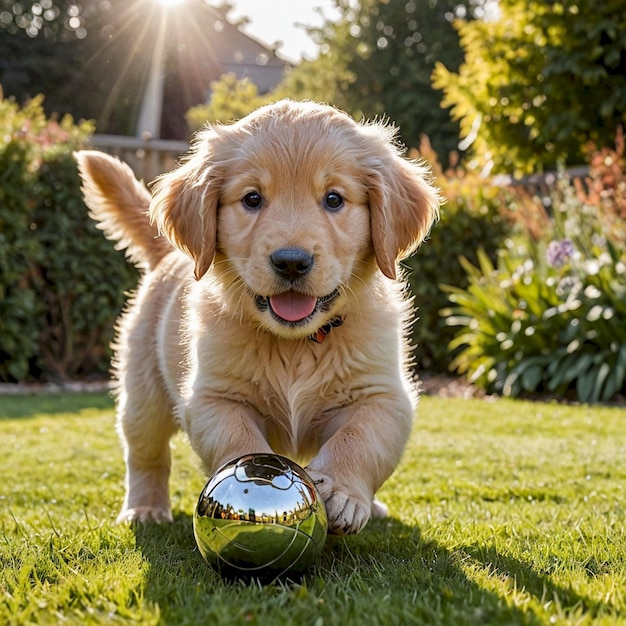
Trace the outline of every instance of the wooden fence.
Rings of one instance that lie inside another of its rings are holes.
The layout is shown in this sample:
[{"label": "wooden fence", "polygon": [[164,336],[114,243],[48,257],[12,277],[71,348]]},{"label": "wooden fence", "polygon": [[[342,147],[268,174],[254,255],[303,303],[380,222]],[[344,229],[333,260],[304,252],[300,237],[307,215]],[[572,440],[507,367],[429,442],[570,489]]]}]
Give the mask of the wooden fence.
[{"label": "wooden fence", "polygon": [[186,153],[189,147],[188,142],[156,139],[148,140],[134,137],[110,135],[104,135],[94,134],[90,142],[91,147],[103,150],[118,157],[130,165],[138,178],[146,182],[152,181],[157,175],[171,170],[175,167],[180,156]]}]

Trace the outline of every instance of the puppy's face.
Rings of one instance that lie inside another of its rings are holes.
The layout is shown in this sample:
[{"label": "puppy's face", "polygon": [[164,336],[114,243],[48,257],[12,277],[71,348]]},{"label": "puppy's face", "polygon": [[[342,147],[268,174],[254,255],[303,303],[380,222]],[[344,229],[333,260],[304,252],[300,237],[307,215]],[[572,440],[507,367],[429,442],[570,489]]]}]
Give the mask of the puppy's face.
[{"label": "puppy's face", "polygon": [[372,265],[373,256],[367,191],[355,167],[343,159],[341,142],[310,131],[305,124],[280,133],[280,142],[272,141],[262,133],[242,142],[238,149],[239,155],[226,169],[217,222],[217,252],[215,270],[225,278],[231,301],[237,299],[246,314],[279,335],[298,336],[310,334],[343,309],[357,276],[363,276]]},{"label": "puppy's face", "polygon": [[423,178],[424,171],[400,158],[391,144],[389,131],[379,126],[362,126],[332,108],[306,103],[283,102],[262,109],[232,126],[215,127],[199,135],[192,157],[181,168],[159,180],[151,208],[152,216],[171,241],[194,259],[198,279],[213,265],[213,271],[222,283],[228,310],[281,336],[291,338],[309,336],[335,316],[341,315],[367,284],[377,266],[390,277],[395,275],[395,259],[423,237],[435,215],[437,196]]}]

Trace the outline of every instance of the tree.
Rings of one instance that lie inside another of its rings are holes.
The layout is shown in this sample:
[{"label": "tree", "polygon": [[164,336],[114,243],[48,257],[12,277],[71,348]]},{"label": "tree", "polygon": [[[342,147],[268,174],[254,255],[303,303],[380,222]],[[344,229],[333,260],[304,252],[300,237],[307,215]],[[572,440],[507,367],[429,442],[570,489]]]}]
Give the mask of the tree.
[{"label": "tree", "polygon": [[211,97],[207,104],[192,107],[186,114],[186,118],[189,128],[194,131],[203,127],[207,122],[212,123],[218,122],[225,123],[234,121],[243,117],[250,112],[269,101],[268,97],[260,96],[256,85],[247,78],[239,79],[233,72],[222,76],[219,80],[211,82]]},{"label": "tree", "polygon": [[[152,46],[145,43],[154,39],[159,6],[155,3],[129,3],[124,0],[83,0],[79,3],[72,0],[45,0],[35,3],[23,0],[0,0],[0,83],[5,94],[23,102],[40,94],[45,94],[44,106],[47,114],[71,114],[75,119],[92,118],[97,120],[100,129],[122,134],[134,134],[133,124],[147,76]],[[136,44],[144,39],[144,45]]]},{"label": "tree", "polygon": [[188,0],[181,6],[165,6],[156,1],[98,0],[0,0],[0,83],[5,94],[23,102],[41,93],[45,95],[44,107],[47,113],[70,114],[76,119],[95,119],[99,132],[134,135],[136,124],[156,45],[163,44],[165,108],[162,117],[161,136],[165,138],[182,138],[188,135],[183,115],[190,105],[204,100],[206,90],[205,77],[214,71],[216,64],[213,40],[217,36],[213,26],[223,15],[202,0]]},{"label": "tree", "polygon": [[460,122],[462,136],[474,154],[500,171],[523,173],[555,167],[558,163],[575,164],[582,162],[587,144],[612,145],[618,126],[626,121],[626,4],[620,0],[501,0],[498,15],[494,19],[456,22],[466,59],[458,71],[442,62],[438,63],[434,73],[434,86],[444,91],[444,106],[452,106],[452,117]]},{"label": "tree", "polygon": [[337,21],[327,21],[324,27],[310,31],[321,46],[321,56],[313,62],[306,62],[295,68],[279,88],[278,93],[327,101],[340,107],[356,117],[388,116],[399,126],[403,142],[410,146],[419,146],[421,133],[427,134],[436,150],[443,155],[457,148],[459,127],[441,107],[442,95],[431,87],[431,75],[437,60],[452,68],[459,68],[463,58],[458,35],[452,24],[455,17],[470,16],[470,6],[480,4],[466,0],[363,0],[359,3],[335,0],[342,17]]}]

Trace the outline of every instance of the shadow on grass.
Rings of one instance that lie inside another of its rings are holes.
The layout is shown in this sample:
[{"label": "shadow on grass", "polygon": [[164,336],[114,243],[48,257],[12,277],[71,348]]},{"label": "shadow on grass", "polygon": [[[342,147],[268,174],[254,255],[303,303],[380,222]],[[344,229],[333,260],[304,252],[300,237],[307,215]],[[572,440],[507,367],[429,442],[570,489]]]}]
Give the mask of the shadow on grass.
[{"label": "shadow on grass", "polygon": [[[564,607],[575,607],[589,617],[594,618],[607,606],[601,602],[579,595],[570,588],[566,588],[556,585],[546,573],[538,573],[530,565],[512,557],[500,554],[493,546],[486,546],[478,544],[473,544],[460,547],[459,550],[482,567],[488,569],[499,577],[505,577],[514,579],[516,588],[525,590],[543,604],[551,602]],[[589,564],[587,570],[588,576],[597,576],[602,568],[594,559]],[[560,564],[555,556],[554,565],[557,569]]]},{"label": "shadow on grass", "polygon": [[[360,535],[346,538],[329,537],[322,558],[316,566],[299,581],[274,583],[269,590],[250,580],[225,580],[203,562],[195,544],[191,515],[178,514],[171,526],[137,526],[135,530],[137,546],[150,565],[145,588],[146,597],[159,608],[164,623],[199,623],[219,617],[218,604],[222,603],[224,612],[231,611],[232,623],[245,623],[256,609],[263,614],[262,598],[293,595],[297,598],[283,597],[279,608],[297,624],[297,617],[291,618],[290,610],[296,611],[304,586],[307,598],[316,597],[318,604],[310,605],[307,624],[320,616],[325,624],[346,623],[390,624],[395,623],[474,625],[495,624],[522,624],[534,626],[546,623],[544,615],[538,615],[528,603],[523,611],[502,595],[481,587],[465,573],[468,564],[485,570],[501,579],[511,579],[510,588],[524,589],[537,600],[536,607],[555,600],[565,607],[581,607],[595,614],[600,608],[569,589],[560,588],[545,574],[516,559],[499,553],[492,547],[477,544],[451,550],[433,541],[424,540],[419,529],[392,519],[372,521]],[[245,619],[237,620],[234,615],[246,604],[253,606]],[[256,601],[248,594],[257,593]]]}]

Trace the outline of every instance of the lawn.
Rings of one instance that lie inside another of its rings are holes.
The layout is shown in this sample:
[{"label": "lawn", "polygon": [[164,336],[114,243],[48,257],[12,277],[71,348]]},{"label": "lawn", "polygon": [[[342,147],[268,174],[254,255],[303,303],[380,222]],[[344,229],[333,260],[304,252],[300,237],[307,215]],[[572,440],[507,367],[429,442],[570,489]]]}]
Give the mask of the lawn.
[{"label": "lawn", "polygon": [[390,506],[390,518],[370,523],[358,537],[329,538],[322,559],[302,580],[262,585],[254,581],[223,580],[202,562],[191,533],[193,506],[205,481],[185,439],[175,439],[172,487],[175,523],[168,526],[132,527],[113,523],[123,496],[123,461],[114,428],[113,404],[105,393],[22,397],[0,396],[0,624],[122,624],[365,625],[615,624],[626,624],[626,409],[499,400],[423,398],[412,437],[401,465],[379,495]]}]

